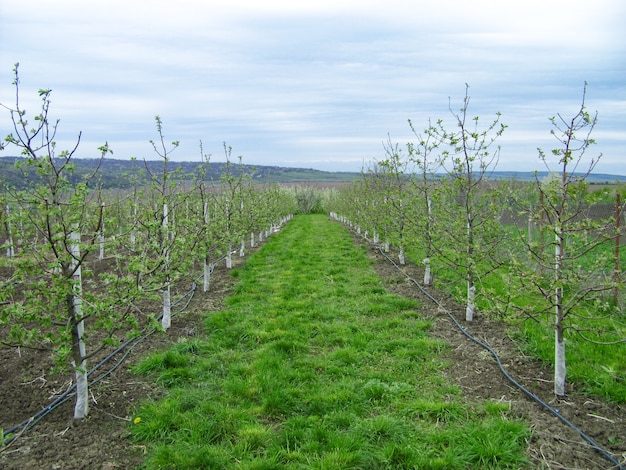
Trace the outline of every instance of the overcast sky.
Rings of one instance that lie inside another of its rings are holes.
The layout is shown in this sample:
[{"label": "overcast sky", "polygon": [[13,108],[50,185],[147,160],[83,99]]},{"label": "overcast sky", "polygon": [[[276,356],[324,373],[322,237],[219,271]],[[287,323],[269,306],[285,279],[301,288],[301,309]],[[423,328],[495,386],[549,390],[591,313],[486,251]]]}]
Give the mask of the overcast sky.
[{"label": "overcast sky", "polygon": [[[133,1],[0,0],[0,103],[13,107],[16,96],[11,84],[14,63],[20,62],[21,103],[32,117],[38,110],[38,88],[52,88],[52,115],[60,120],[58,148],[68,148],[73,137],[83,131],[78,157],[96,156],[97,147],[108,141],[116,159],[158,158],[148,141],[157,138],[154,115],[161,116],[167,141],[180,140],[180,146],[171,156],[172,160],[200,160],[199,142],[215,161],[224,161],[223,141],[233,148],[233,156],[243,156],[243,163],[354,171],[384,157],[383,141],[390,139],[402,145],[414,139],[407,122],[409,118],[422,131],[430,120],[443,119],[453,131],[449,102],[455,111],[461,107],[466,83],[470,85],[470,114],[487,126],[499,111],[508,128],[500,139],[501,153],[497,170],[543,170],[536,147],[549,151],[555,144],[548,118],[558,113],[570,119],[580,107],[584,83],[588,82],[586,105],[599,119],[590,156],[603,155],[595,172],[626,175],[626,1],[523,0],[453,0],[423,1],[323,0]],[[0,137],[11,131],[8,112],[0,109]],[[7,148],[1,155],[16,154]]]}]

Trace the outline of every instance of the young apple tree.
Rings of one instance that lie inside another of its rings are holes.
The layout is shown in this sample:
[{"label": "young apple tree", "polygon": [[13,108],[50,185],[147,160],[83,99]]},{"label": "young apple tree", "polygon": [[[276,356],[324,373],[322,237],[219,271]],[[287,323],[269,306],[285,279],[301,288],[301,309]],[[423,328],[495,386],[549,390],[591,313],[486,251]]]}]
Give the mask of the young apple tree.
[{"label": "young apple tree", "polygon": [[[82,274],[86,258],[94,248],[102,225],[102,213],[90,205],[93,194],[90,190],[99,166],[82,180],[76,180],[72,159],[80,143],[80,132],[72,149],[58,152],[56,146],[58,121],[51,121],[49,116],[51,89],[41,89],[38,93],[42,103],[39,113],[30,120],[20,102],[18,64],[15,65],[13,83],[16,93],[15,107],[2,106],[9,110],[13,129],[5,138],[6,144],[21,149],[22,158],[15,163],[23,171],[25,189],[15,192],[13,197],[25,219],[23,224],[31,227],[33,237],[23,241],[25,245],[15,260],[13,277],[16,284],[14,296],[0,311],[0,323],[12,326],[9,337],[3,340],[4,344],[52,349],[61,363],[69,360],[74,369],[77,388],[74,418],[84,418],[88,412],[87,348],[85,332],[87,321],[103,313],[84,301]],[[99,148],[100,162],[110,150],[106,144]]]},{"label": "young apple tree", "polygon": [[150,259],[144,259],[142,278],[146,280],[150,279],[149,284],[161,290],[162,302],[162,310],[161,323],[163,330],[167,331],[171,325],[171,287],[174,275],[173,262],[173,257],[177,234],[172,223],[172,212],[176,203],[175,191],[176,183],[172,180],[174,172],[168,168],[171,153],[179,146],[179,141],[173,141],[168,144],[165,140],[162,121],[159,116],[155,116],[155,121],[158,137],[158,141],[150,140],[153,150],[162,160],[162,169],[160,173],[152,172],[146,162],[145,167],[151,181],[151,196],[148,207],[144,207],[142,223],[146,238],[145,246],[152,251]]},{"label": "young apple tree", "polygon": [[526,246],[533,262],[519,265],[524,269],[518,277],[523,289],[531,289],[539,294],[540,299],[527,314],[537,317],[545,313],[552,315],[555,334],[554,361],[554,393],[558,396],[566,395],[566,367],[565,338],[567,329],[584,341],[605,342],[621,341],[613,332],[601,332],[594,328],[594,319],[615,315],[615,310],[607,300],[611,291],[619,280],[613,271],[614,264],[611,249],[599,250],[602,244],[612,244],[620,226],[610,217],[603,220],[592,219],[589,213],[591,197],[586,179],[596,166],[601,156],[587,158],[587,150],[596,142],[590,136],[597,123],[597,114],[591,115],[585,107],[586,87],[585,83],[581,105],[571,119],[558,114],[550,119],[552,126],[551,133],[557,141],[556,147],[548,154],[539,148],[539,156],[549,173],[547,177],[541,179],[536,175],[535,185],[540,197],[541,205],[539,213],[532,215],[537,219],[541,218],[543,227],[551,239],[546,240],[545,244],[529,241]]},{"label": "young apple tree", "polygon": [[225,143],[223,145],[226,162],[219,180],[220,184],[220,191],[216,206],[217,216],[220,232],[218,236],[225,253],[226,265],[228,269],[232,268],[232,255],[235,244],[240,244],[249,231],[250,227],[246,220],[245,214],[249,210],[248,205],[250,201],[249,192],[251,185],[251,177],[246,172],[240,155],[238,166],[232,160],[232,148]]},{"label": "young apple tree", "polygon": [[415,221],[413,215],[417,212],[414,206],[417,201],[414,190],[415,185],[414,178],[415,173],[414,160],[404,153],[398,144],[393,143],[389,137],[383,145],[385,152],[385,158],[377,162],[380,173],[380,181],[384,182],[383,190],[387,230],[386,239],[398,247],[399,253],[399,261],[401,265],[405,265],[405,248],[412,238],[415,231]]},{"label": "young apple tree", "polygon": [[438,188],[438,184],[435,177],[436,172],[441,168],[442,163],[440,157],[433,157],[432,153],[440,147],[442,141],[438,138],[436,129],[429,121],[429,126],[421,133],[417,132],[410,119],[408,124],[418,141],[408,143],[407,147],[410,159],[416,164],[419,174],[416,179],[416,186],[417,202],[421,205],[421,209],[415,212],[415,216],[416,233],[425,255],[423,262],[424,266],[424,273],[423,284],[429,286],[432,282],[432,275],[431,260],[435,253],[434,244],[435,237],[433,207],[433,197]]},{"label": "young apple tree", "polygon": [[447,131],[443,125],[443,121],[439,121],[436,136],[450,149],[444,150],[442,164],[448,176],[437,196],[437,222],[438,226],[437,247],[438,257],[465,279],[466,287],[466,321],[473,321],[478,280],[499,268],[503,261],[498,252],[503,237],[498,217],[499,209],[498,200],[488,180],[488,174],[494,170],[499,158],[500,148],[495,146],[495,142],[502,134],[507,126],[500,122],[500,112],[488,126],[481,130],[478,116],[469,117],[469,86],[466,84],[466,92],[460,112],[456,112],[450,107],[455,123],[456,131]]}]

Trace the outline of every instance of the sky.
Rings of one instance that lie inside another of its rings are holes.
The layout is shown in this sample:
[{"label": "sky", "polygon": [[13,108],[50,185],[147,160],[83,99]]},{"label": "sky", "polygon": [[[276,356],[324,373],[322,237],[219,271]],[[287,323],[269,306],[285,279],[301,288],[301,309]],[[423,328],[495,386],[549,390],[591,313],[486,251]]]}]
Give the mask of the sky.
[{"label": "sky", "polygon": [[[599,118],[591,137],[597,140],[584,157],[582,169],[592,159],[602,155],[594,172],[626,175],[626,5],[623,0],[522,0],[440,0],[436,1],[405,0],[289,0],[168,1],[0,0],[0,104],[15,108],[14,64],[19,62],[20,105],[32,118],[40,109],[39,89],[52,89],[50,117],[58,119],[57,150],[72,148],[80,131],[81,141],[75,157],[97,157],[99,147],[107,142],[114,153],[107,158],[159,159],[150,142],[159,138],[154,117],[160,117],[166,142],[181,142],[169,156],[172,161],[200,161],[202,154],[211,154],[211,161],[225,161],[224,143],[243,163],[357,172],[385,158],[385,143],[388,139],[402,147],[417,140],[408,124],[409,118],[418,132],[441,118],[446,129],[455,130],[453,112],[459,112],[469,84],[469,116],[478,116],[481,129],[490,124],[499,112],[507,128],[497,142],[501,147],[497,171],[545,171],[536,148],[550,152],[557,144],[549,118],[559,114],[568,121],[579,111],[586,81],[586,109]],[[0,107],[0,138],[13,131],[8,110]],[[0,156],[18,153],[8,147]]]}]

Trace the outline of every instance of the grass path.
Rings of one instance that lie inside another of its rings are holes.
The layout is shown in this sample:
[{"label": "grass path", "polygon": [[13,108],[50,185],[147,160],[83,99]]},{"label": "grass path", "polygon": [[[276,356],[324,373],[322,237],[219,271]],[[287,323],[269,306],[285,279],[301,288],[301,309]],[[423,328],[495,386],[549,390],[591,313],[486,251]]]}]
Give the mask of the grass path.
[{"label": "grass path", "polygon": [[363,249],[355,245],[345,229],[321,215],[298,216],[233,273],[240,281],[222,312],[207,314],[203,338],[180,340],[171,350],[149,357],[136,368],[138,373],[150,374],[169,391],[163,400],[141,404],[132,427],[133,438],[149,448],[145,468],[190,469],[286,469],[523,468],[527,427],[510,416],[506,403],[467,403],[457,388],[443,380],[440,369],[451,366],[442,360],[445,344],[429,337],[430,321],[421,316],[418,302],[386,293]]}]

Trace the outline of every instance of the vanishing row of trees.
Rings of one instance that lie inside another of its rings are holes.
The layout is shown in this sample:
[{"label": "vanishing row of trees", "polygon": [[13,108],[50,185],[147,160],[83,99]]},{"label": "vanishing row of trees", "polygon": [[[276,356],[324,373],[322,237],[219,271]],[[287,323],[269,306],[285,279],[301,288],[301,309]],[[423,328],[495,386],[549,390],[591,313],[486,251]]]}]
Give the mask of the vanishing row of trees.
[{"label": "vanishing row of trees", "polygon": [[[565,395],[566,372],[564,331],[568,328],[585,338],[595,341],[621,341],[614,330],[605,335],[593,328],[591,318],[619,314],[618,292],[622,284],[619,256],[621,205],[618,195],[615,214],[601,219],[589,216],[595,197],[585,180],[595,167],[600,157],[588,158],[586,153],[594,142],[591,136],[598,116],[589,114],[585,105],[586,84],[581,106],[571,119],[558,115],[550,119],[557,144],[549,154],[539,149],[539,157],[549,174],[547,178],[536,177],[534,183],[500,182],[488,179],[498,162],[500,151],[497,141],[507,127],[500,122],[500,113],[485,126],[469,112],[470,97],[468,86],[459,112],[450,107],[453,123],[452,131],[440,120],[420,132],[408,121],[416,140],[402,148],[389,139],[384,143],[385,157],[353,184],[335,194],[329,201],[329,209],[359,232],[388,249],[390,243],[398,249],[399,263],[403,263],[407,248],[424,260],[424,285],[432,284],[434,266],[440,271],[439,286],[449,281],[464,300],[467,321],[473,321],[477,303],[492,312],[516,311],[534,319],[552,315],[555,338],[555,395]],[[505,219],[528,221],[517,225],[503,223]],[[606,249],[614,243],[615,250]]]},{"label": "vanishing row of trees", "polygon": [[[98,168],[78,183],[72,182],[73,158],[80,144],[81,134],[71,150],[58,151],[55,144],[58,122],[50,118],[50,90],[38,90],[42,105],[38,113],[30,118],[21,105],[17,64],[14,81],[17,99],[14,106],[1,105],[9,111],[13,128],[2,145],[20,149],[22,157],[17,163],[24,173],[24,188],[5,187],[1,195],[4,257],[0,266],[0,347],[29,347],[50,351],[60,365],[72,365],[77,388],[74,418],[82,418],[88,414],[88,359],[103,349],[119,344],[149,327],[168,329],[171,323],[172,289],[190,289],[201,276],[204,290],[208,290],[211,272],[217,263],[223,261],[231,268],[234,249],[243,257],[245,248],[263,240],[297,210],[295,192],[270,185],[254,185],[250,175],[235,170],[230,148],[225,145],[226,169],[219,181],[206,183],[205,177],[211,158],[200,149],[202,161],[194,178],[183,178],[171,164],[170,155],[179,145],[165,140],[161,118],[156,117],[157,138],[150,142],[155,153],[163,161],[162,172],[152,173],[137,161],[136,172],[128,175],[128,190],[104,191],[99,184]],[[142,172],[148,172],[151,184],[140,186],[137,182]],[[106,143],[98,149],[100,161],[112,152]],[[162,312],[153,311],[161,302]]]}]

